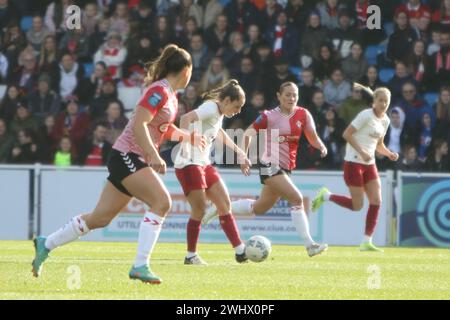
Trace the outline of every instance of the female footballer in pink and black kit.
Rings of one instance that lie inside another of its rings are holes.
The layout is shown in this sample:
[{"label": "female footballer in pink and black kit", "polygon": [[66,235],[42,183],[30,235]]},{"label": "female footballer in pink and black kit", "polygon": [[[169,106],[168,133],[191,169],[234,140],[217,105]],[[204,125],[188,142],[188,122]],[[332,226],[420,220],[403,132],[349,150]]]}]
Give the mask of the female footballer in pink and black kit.
[{"label": "female footballer in pink and black kit", "polygon": [[[286,199],[290,205],[291,219],[304,243],[307,252],[310,257],[317,255],[327,249],[327,245],[316,243],[310,235],[309,224],[303,203],[303,198],[301,193],[290,177],[291,170],[295,169],[298,144],[303,132],[312,146],[320,151],[322,157],[326,156],[327,150],[323,143],[317,135],[314,121],[311,115],[305,108],[297,106],[298,96],[298,88],[293,82],[282,83],[277,96],[281,105],[271,110],[264,111],[257,119],[245,132],[245,153],[247,155],[252,135],[266,133],[265,142],[266,146],[264,153],[260,159],[260,177],[263,187],[260,196],[257,200],[247,199],[240,199],[231,203],[232,213],[237,216],[251,216],[264,214],[278,202],[280,198]],[[202,222],[207,223],[218,214],[214,207],[205,216]],[[250,167],[249,163],[242,163],[241,169],[245,176],[250,174]]]},{"label": "female footballer in pink and black kit", "polygon": [[364,193],[368,196],[369,206],[366,218],[365,235],[360,246],[361,251],[383,251],[372,244],[372,237],[377,223],[379,211],[381,203],[381,185],[375,161],[375,151],[393,161],[398,160],[398,154],[393,152],[386,148],[383,141],[390,122],[386,112],[390,103],[391,93],[387,88],[378,88],[374,91],[355,82],[355,87],[361,88],[370,94],[374,98],[372,108],[361,111],[351,123],[344,132],[343,137],[347,141],[344,168],[344,179],[349,189],[351,197],[340,195],[330,193],[327,188],[322,188],[314,200],[312,206],[314,212],[326,201],[330,201],[353,211],[359,211],[363,207]]},{"label": "female footballer in pink and black kit", "polygon": [[65,244],[73,241],[86,234],[91,230],[107,226],[128,203],[133,196],[145,203],[151,210],[146,212],[139,230],[137,253],[135,262],[129,273],[130,279],[136,279],[149,283],[159,284],[161,279],[153,274],[149,266],[149,259],[159,235],[165,217],[171,206],[171,198],[158,173],[164,174],[167,166],[158,153],[159,144],[166,138],[181,140],[186,139],[203,149],[205,141],[203,137],[180,130],[173,125],[178,109],[176,90],[185,88],[190,79],[192,71],[192,62],[190,54],[174,45],[167,45],[161,54],[150,66],[146,80],[147,87],[126,127],[115,143],[107,165],[109,173],[108,180],[103,190],[97,205],[92,213],[75,216],[63,227],[47,237],[38,237],[34,240],[36,255],[32,263],[34,276],[39,276],[44,262],[47,258],[50,251]]}]

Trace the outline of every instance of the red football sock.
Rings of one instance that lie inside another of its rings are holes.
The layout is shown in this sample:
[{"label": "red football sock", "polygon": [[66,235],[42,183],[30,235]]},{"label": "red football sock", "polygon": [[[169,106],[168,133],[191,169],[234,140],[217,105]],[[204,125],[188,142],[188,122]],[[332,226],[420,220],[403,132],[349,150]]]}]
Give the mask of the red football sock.
[{"label": "red football sock", "polygon": [[380,206],[378,205],[370,205],[367,212],[365,230],[365,235],[370,236],[372,236],[374,232],[378,219],[379,210]]},{"label": "red football sock", "polygon": [[348,209],[353,210],[353,205],[352,200],[351,198],[347,196],[344,196],[333,194],[329,196],[330,201],[331,201],[339,205]]},{"label": "red football sock", "polygon": [[197,243],[198,241],[201,228],[201,221],[194,220],[190,218],[187,224],[187,251],[190,252],[196,252]]},{"label": "red football sock", "polygon": [[239,246],[242,242],[240,238],[238,229],[233,215],[232,214],[229,214],[225,215],[219,216],[220,223],[223,230],[231,244],[232,244],[233,248]]}]

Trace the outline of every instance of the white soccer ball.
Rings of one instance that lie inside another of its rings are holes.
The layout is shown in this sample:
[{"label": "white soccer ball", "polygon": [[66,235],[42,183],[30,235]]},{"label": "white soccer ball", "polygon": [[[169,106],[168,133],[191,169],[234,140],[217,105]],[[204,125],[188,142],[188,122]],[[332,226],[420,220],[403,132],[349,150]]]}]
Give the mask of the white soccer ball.
[{"label": "white soccer ball", "polygon": [[255,235],[248,239],[246,243],[245,253],[249,260],[256,262],[261,262],[265,260],[270,255],[271,251],[271,243],[266,237],[259,235]]}]

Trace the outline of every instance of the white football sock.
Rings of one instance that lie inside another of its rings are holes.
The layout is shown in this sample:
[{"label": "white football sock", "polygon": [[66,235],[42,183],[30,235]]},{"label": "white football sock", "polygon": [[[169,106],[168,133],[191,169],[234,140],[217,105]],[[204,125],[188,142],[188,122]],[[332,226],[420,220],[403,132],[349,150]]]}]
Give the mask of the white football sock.
[{"label": "white football sock", "polygon": [[245,244],[241,243],[241,244],[235,247],[234,249],[236,254],[240,255],[244,253],[245,248]]},{"label": "white football sock", "polygon": [[365,235],[362,242],[365,243],[372,243],[372,236]]},{"label": "white football sock", "polygon": [[231,210],[233,215],[238,216],[254,216],[253,208],[253,204],[256,200],[248,199],[242,199],[235,201],[231,202]]},{"label": "white football sock", "polygon": [[191,258],[197,255],[197,253],[195,252],[190,252],[188,251],[186,256],[187,258]]},{"label": "white football sock", "polygon": [[309,223],[305,212],[304,209],[298,209],[298,207],[292,207],[291,210],[291,218],[294,225],[301,238],[304,242],[305,247],[309,247],[314,241],[311,236],[310,234]]},{"label": "white football sock", "polygon": [[90,231],[85,222],[80,215],[74,217],[60,229],[48,236],[45,243],[45,247],[50,250],[52,250],[67,243],[71,242],[86,234]]},{"label": "white football sock", "polygon": [[154,213],[147,211],[144,216],[144,218],[140,225],[138,240],[137,252],[134,265],[136,267],[138,267],[149,264],[149,259],[156,243],[158,239],[164,220],[164,218],[159,216]]}]

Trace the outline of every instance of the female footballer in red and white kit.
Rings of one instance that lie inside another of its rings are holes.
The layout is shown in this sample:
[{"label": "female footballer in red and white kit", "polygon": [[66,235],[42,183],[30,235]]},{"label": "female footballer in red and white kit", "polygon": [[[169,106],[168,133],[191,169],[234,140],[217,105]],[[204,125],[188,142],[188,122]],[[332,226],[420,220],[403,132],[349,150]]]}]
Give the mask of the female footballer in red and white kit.
[{"label": "female footballer in red and white kit", "polygon": [[203,136],[193,136],[189,133],[176,128],[173,124],[178,108],[176,93],[177,89],[185,88],[190,79],[192,71],[192,61],[188,52],[174,45],[168,45],[157,59],[150,66],[146,80],[147,87],[126,127],[115,143],[107,164],[109,176],[96,207],[91,213],[75,216],[63,227],[47,237],[37,237],[34,241],[36,254],[32,264],[34,276],[39,276],[44,262],[47,258],[50,251],[65,244],[73,241],[86,234],[91,230],[107,226],[128,203],[133,196],[147,204],[151,210],[146,212],[140,226],[136,259],[129,273],[130,279],[138,279],[144,282],[158,284],[162,281],[159,277],[153,274],[149,266],[149,259],[159,235],[165,218],[171,206],[171,198],[169,193],[157,173],[165,174],[166,164],[158,153],[159,146],[166,137],[189,140],[203,148],[205,143]]},{"label": "female footballer in red and white kit", "polygon": [[360,251],[383,251],[372,244],[372,237],[377,223],[379,211],[381,203],[381,185],[375,161],[375,151],[393,161],[398,159],[398,154],[393,152],[386,148],[383,141],[390,122],[386,112],[390,103],[391,93],[387,88],[379,88],[372,92],[372,90],[356,83],[355,86],[364,90],[370,94],[374,100],[371,108],[361,111],[346,129],[343,134],[344,139],[347,141],[344,168],[344,179],[349,189],[351,197],[340,195],[330,193],[327,188],[322,188],[314,200],[312,206],[314,212],[326,201],[330,201],[353,211],[359,211],[363,207],[364,197],[365,193],[369,201],[369,206],[366,218],[365,231],[365,235],[360,246]]},{"label": "female footballer in red and white kit", "polygon": [[[260,159],[260,177],[263,187],[260,196],[257,200],[245,199],[231,202],[232,213],[237,216],[251,216],[264,214],[278,202],[281,197],[289,201],[292,221],[303,242],[310,257],[317,255],[327,249],[327,244],[317,244],[310,235],[308,219],[304,208],[302,194],[290,178],[291,170],[295,169],[298,144],[301,136],[304,132],[310,144],[321,152],[321,156],[326,157],[327,149],[316,133],[314,120],[308,110],[297,105],[298,97],[298,88],[293,82],[287,82],[282,84],[277,95],[280,105],[272,110],[264,111],[245,132],[245,153],[247,155],[252,136],[265,130],[267,134],[265,138],[266,149]],[[207,223],[218,214],[213,207],[204,217],[203,222]],[[242,172],[246,175],[250,174],[250,166],[247,162],[241,165]]]},{"label": "female footballer in red and white kit", "polygon": [[230,197],[227,189],[219,174],[211,164],[211,150],[213,142],[216,138],[235,151],[249,163],[243,150],[238,147],[222,128],[223,117],[231,117],[239,113],[245,102],[245,93],[236,80],[232,79],[220,87],[207,92],[203,97],[206,101],[196,109],[182,116],[180,122],[180,128],[201,133],[206,138],[206,147],[202,150],[185,142],[180,144],[181,148],[175,160],[175,172],[192,210],[187,226],[187,254],[183,263],[190,265],[204,265],[208,264],[197,254],[197,244],[201,228],[201,222],[206,210],[208,199],[214,204],[217,209],[222,229],[234,248],[236,261],[241,263],[246,261],[245,246],[241,240],[237,226],[231,211]]}]

